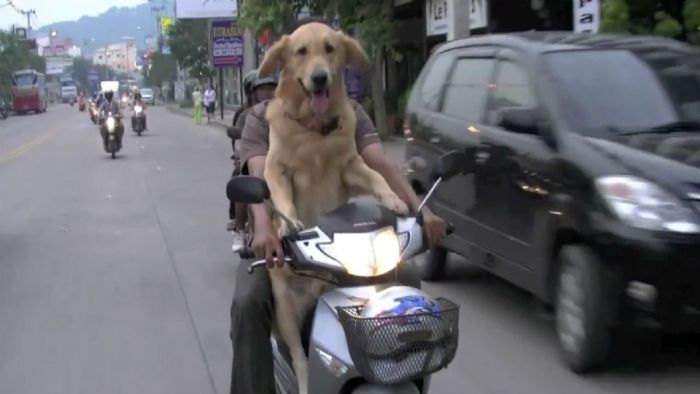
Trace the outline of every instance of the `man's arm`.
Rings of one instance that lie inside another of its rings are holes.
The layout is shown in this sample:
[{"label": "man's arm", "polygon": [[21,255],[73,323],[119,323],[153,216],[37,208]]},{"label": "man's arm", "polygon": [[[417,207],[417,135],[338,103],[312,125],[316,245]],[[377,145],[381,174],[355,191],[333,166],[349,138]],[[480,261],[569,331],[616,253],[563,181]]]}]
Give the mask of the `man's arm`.
[{"label": "man's arm", "polygon": [[419,206],[421,201],[415,193],[410,185],[400,171],[397,165],[388,158],[381,143],[372,143],[364,148],[360,153],[362,157],[369,167],[381,174],[391,188],[407,205],[411,211],[415,213]]},{"label": "man's arm", "polygon": [[[268,207],[264,204],[254,204],[249,206],[252,214],[255,226],[262,225],[271,225],[271,213]],[[264,179],[264,173],[266,158],[266,156],[260,155],[249,158],[247,165],[249,175]]]}]

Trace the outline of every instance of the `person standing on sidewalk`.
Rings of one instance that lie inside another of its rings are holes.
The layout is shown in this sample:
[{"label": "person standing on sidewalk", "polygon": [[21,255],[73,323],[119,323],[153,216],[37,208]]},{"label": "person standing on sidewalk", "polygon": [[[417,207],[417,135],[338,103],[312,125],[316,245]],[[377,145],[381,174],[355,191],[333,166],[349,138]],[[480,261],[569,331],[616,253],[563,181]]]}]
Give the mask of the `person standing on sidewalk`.
[{"label": "person standing on sidewalk", "polygon": [[192,95],[194,104],[194,116],[196,125],[201,125],[203,105],[202,98],[202,94],[199,86],[196,86]]},{"label": "person standing on sidewalk", "polygon": [[211,124],[211,121],[214,117],[216,105],[216,92],[212,84],[210,84],[208,89],[204,92],[204,103],[206,108],[207,114],[207,124]]}]

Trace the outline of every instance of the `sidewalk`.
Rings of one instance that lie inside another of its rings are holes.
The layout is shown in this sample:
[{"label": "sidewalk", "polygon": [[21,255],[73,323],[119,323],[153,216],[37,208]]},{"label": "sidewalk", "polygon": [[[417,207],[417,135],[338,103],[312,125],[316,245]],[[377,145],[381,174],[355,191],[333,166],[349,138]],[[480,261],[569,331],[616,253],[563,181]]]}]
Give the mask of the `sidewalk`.
[{"label": "sidewalk", "polygon": [[[220,109],[217,108],[215,115],[215,119],[212,121],[212,125],[222,128],[224,130],[232,125],[233,117],[235,113],[235,110],[225,109],[224,112],[224,119],[221,119]],[[191,118],[194,125],[194,108],[180,108],[179,104],[169,104],[165,107],[171,112],[174,113]],[[206,113],[204,113],[202,118],[203,124],[206,124]]]}]

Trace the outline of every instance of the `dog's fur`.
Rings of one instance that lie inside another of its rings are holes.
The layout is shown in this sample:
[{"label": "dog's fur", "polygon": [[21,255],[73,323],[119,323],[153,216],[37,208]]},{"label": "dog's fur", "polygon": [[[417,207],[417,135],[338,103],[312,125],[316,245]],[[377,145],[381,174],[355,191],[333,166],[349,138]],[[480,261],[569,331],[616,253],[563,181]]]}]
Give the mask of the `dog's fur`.
[{"label": "dog's fur", "polygon": [[[320,23],[311,23],[302,26],[290,35],[286,35],[270,48],[259,70],[259,77],[268,76],[281,67],[280,81],[275,96],[268,106],[266,117],[270,123],[269,149],[266,160],[264,176],[270,190],[272,202],[277,209],[297,224],[312,226],[320,215],[345,203],[354,191],[375,195],[386,207],[400,213],[407,213],[407,207],[392,190],[380,174],[369,168],[358,153],[355,141],[356,116],[345,89],[342,70],[347,63],[365,69],[369,62],[366,54],[355,40]],[[300,330],[304,317],[327,286],[327,282],[296,275],[287,266],[270,270],[275,306],[274,335],[289,347],[298,381],[300,394],[308,393],[307,362],[302,346]],[[325,114],[315,114],[311,108],[312,73],[319,70],[327,71],[329,106]],[[338,128],[325,135],[318,130],[336,116],[340,118]],[[291,230],[285,222],[275,218],[275,225],[281,237]]]}]

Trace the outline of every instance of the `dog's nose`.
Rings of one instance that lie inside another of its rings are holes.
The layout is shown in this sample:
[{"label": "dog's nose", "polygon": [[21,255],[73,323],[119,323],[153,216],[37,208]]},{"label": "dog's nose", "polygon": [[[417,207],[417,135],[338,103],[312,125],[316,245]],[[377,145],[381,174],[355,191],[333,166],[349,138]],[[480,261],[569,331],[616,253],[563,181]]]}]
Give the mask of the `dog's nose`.
[{"label": "dog's nose", "polygon": [[314,85],[314,87],[318,88],[325,87],[327,83],[328,79],[328,74],[324,71],[316,71],[311,75],[311,79]]}]

